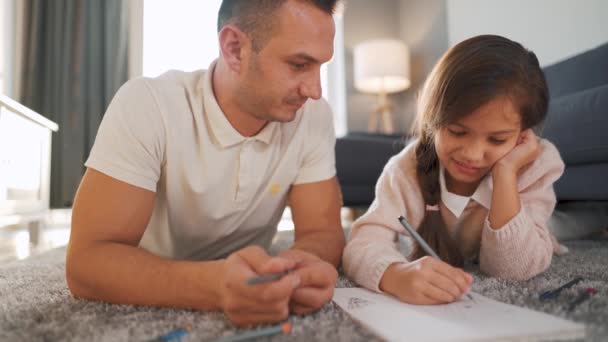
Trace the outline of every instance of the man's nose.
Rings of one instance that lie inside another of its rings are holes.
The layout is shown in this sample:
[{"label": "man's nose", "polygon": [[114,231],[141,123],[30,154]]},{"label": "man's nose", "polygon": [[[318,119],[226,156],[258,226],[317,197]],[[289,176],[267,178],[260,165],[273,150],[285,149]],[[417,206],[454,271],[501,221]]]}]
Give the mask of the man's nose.
[{"label": "man's nose", "polygon": [[322,90],[320,78],[320,71],[316,71],[309,77],[302,82],[300,89],[300,95],[304,97],[311,98],[318,101],[322,95]]}]

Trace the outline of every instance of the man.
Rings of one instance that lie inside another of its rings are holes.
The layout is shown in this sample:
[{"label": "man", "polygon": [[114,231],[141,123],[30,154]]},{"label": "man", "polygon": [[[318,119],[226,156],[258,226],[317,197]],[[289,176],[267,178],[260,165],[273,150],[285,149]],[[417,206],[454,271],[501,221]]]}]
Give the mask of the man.
[{"label": "man", "polygon": [[[335,176],[334,147],[335,139],[330,108],[321,98],[320,65],[332,58],[334,26],[332,14],[336,1],[306,0],[223,0],[218,19],[220,57],[208,70],[189,73],[171,71],[154,79],[138,79],[129,82],[119,90],[104,116],[74,203],[71,234],[67,256],[66,275],[70,291],[78,297],[117,303],[185,307],[203,310],[222,310],[238,326],[285,320],[289,313],[306,314],[317,310],[331,299],[344,242],[339,216],[341,203],[339,187]],[[278,256],[270,257],[262,247],[269,247],[287,200],[291,208],[295,227],[294,246]],[[255,285],[246,284],[250,277],[291,270],[277,281]]]}]

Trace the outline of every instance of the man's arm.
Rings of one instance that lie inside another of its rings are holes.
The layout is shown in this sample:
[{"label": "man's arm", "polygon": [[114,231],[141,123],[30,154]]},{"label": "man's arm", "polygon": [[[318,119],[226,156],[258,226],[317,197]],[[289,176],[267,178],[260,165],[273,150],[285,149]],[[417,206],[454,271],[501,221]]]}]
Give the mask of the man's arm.
[{"label": "man's arm", "polygon": [[336,176],[326,181],[294,185],[289,194],[289,205],[291,209],[295,228],[295,242],[292,248],[313,254],[332,264],[337,268],[340,262],[345,243],[345,239],[341,223],[340,211],[342,202],[340,189]]},{"label": "man's arm", "polygon": [[203,310],[223,310],[229,319],[238,325],[243,325],[281,321],[287,317],[289,299],[294,289],[300,282],[299,276],[294,274],[272,283],[253,286],[248,286],[246,282],[248,278],[256,275],[283,271],[294,267],[294,262],[283,258],[271,258],[260,247],[250,247],[237,251],[224,260],[199,262],[170,260],[156,256],[137,246],[145,230],[154,207],[155,193],[122,182],[92,169],[88,169],[81,183],[74,203],[71,233],[66,262],[66,279],[71,292],[78,297],[122,304],[133,304],[193,308]]},{"label": "man's arm", "polygon": [[326,181],[297,185],[291,189],[289,200],[295,227],[295,242],[291,249],[285,251],[279,255],[296,261],[296,269],[294,273],[300,277],[302,283],[292,294],[289,304],[291,312],[298,314],[307,314],[317,310],[331,300],[338,275],[336,268],[340,262],[345,243],[345,239],[340,220],[341,196],[336,177]]},{"label": "man's arm", "polygon": [[155,193],[120,181],[92,169],[88,169],[84,176],[76,196],[73,210],[71,234],[67,252],[66,267],[66,275],[69,288],[75,296],[90,299],[101,300],[115,303],[191,307],[202,309],[220,309],[217,277],[212,275],[220,272],[222,261],[199,263],[163,259],[137,247],[149,221],[155,203]]}]

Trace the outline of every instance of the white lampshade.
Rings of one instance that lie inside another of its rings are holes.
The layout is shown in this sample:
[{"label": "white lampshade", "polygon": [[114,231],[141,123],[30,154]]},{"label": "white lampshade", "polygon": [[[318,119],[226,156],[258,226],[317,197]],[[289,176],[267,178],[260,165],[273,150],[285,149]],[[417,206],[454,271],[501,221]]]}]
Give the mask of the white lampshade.
[{"label": "white lampshade", "polygon": [[388,39],[367,41],[359,44],[354,48],[354,65],[355,87],[360,91],[370,93],[393,93],[405,90],[410,86],[410,61],[409,50],[404,43],[398,40]]}]

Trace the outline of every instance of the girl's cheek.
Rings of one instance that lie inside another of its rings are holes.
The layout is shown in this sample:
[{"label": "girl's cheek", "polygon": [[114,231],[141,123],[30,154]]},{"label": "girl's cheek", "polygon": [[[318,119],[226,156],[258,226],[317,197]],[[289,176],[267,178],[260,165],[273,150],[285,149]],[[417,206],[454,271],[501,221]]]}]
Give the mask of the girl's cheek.
[{"label": "girl's cheek", "polygon": [[512,151],[515,146],[509,146],[506,148],[502,149],[496,153],[493,159],[494,159],[494,163],[506,156],[508,153]]}]

